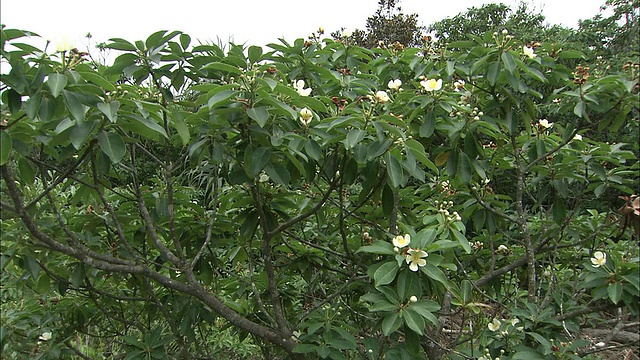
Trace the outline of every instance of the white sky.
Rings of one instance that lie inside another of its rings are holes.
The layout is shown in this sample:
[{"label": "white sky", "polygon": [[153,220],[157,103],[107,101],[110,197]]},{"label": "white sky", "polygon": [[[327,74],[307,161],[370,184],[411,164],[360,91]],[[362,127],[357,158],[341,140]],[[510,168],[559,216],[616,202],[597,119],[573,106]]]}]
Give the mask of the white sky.
[{"label": "white sky", "polygon": [[[131,41],[143,39],[157,30],[179,30],[191,35],[193,40],[210,41],[216,42],[219,37],[224,44],[230,40],[238,44],[264,45],[284,36],[289,41],[309,35],[320,26],[324,27],[327,35],[341,27],[364,29],[366,19],[377,10],[377,0],[202,0],[183,0],[179,1],[159,0],[102,0],[1,0],[0,5],[0,22],[8,27],[32,31],[47,39],[69,37],[80,50],[86,48],[87,41],[83,38],[89,31],[93,36],[93,42],[104,42],[113,37],[121,37]],[[491,2],[501,2],[514,7],[519,0],[401,0],[400,4],[405,14],[418,13],[421,24],[427,26],[436,21],[464,12],[467,8]],[[535,9],[541,9],[548,22],[576,28],[579,19],[591,18],[599,12],[599,8],[606,0],[528,0]]]}]

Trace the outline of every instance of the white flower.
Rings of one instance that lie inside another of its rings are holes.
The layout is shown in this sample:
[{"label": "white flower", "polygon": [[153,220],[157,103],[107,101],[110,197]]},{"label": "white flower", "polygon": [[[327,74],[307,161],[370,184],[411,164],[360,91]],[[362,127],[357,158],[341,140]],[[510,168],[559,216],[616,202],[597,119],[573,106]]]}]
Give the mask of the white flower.
[{"label": "white flower", "polygon": [[464,80],[460,79],[454,82],[455,91],[457,91],[457,92],[464,88],[464,87],[466,83]]},{"label": "white flower", "polygon": [[298,80],[293,82],[293,87],[295,88],[299,95],[304,96],[309,96],[311,92],[311,88],[304,88],[305,84],[304,80]]},{"label": "white flower", "polygon": [[388,83],[388,87],[389,89],[398,91],[400,88],[402,84],[402,82],[400,79],[396,79],[394,80],[390,80]]},{"label": "white flower", "polygon": [[599,342],[594,345],[596,347],[604,347],[606,344],[603,342]]},{"label": "white flower", "polygon": [[503,35],[507,35],[508,34],[508,30],[507,29],[503,29],[502,32]]},{"label": "white flower", "polygon": [[523,45],[523,53],[528,57],[531,59],[535,58],[538,56],[534,53],[534,49],[525,45],[524,47]]},{"label": "white flower", "polygon": [[313,114],[307,107],[303,108],[299,111],[300,116],[300,120],[301,122],[304,126],[308,126],[311,121]]},{"label": "white flower", "polygon": [[591,258],[592,266],[596,268],[606,264],[606,254],[600,251],[596,251],[593,255],[595,256]]},{"label": "white flower", "polygon": [[406,259],[406,263],[409,264],[410,271],[418,271],[419,267],[422,267],[426,265],[426,261],[425,258],[429,255],[425,251],[417,249],[409,249],[407,253]]},{"label": "white flower", "polygon": [[412,296],[411,296],[409,300],[410,300],[410,302],[414,303],[418,301],[418,298],[414,295]]},{"label": "white flower", "polygon": [[573,138],[573,140],[582,141],[583,139],[583,138],[580,134],[576,134]]},{"label": "white flower", "polygon": [[54,41],[56,52],[63,52],[71,50],[75,48],[74,44],[71,41],[69,37],[65,36],[61,36]]},{"label": "white flower", "polygon": [[384,91],[377,91],[375,95],[376,100],[379,102],[384,104],[385,103],[389,101],[389,97],[387,93]]},{"label": "white flower", "polygon": [[52,333],[50,332],[45,332],[41,335],[39,336],[39,340],[46,341],[50,340],[52,337]]},{"label": "white flower", "polygon": [[508,250],[508,249],[505,245],[501,244],[503,245],[499,245],[498,249],[496,250],[501,251],[507,252]]},{"label": "white flower", "polygon": [[514,326],[518,324],[520,322],[519,319],[515,318],[514,317],[511,321],[512,326]]},{"label": "white flower", "polygon": [[430,92],[435,90],[436,91],[441,89],[442,87],[442,79],[438,79],[438,80],[434,79],[430,79],[428,80],[422,80],[420,83],[426,91]]},{"label": "white flower", "polygon": [[492,322],[488,324],[488,328],[489,330],[494,332],[498,330],[500,328],[501,322],[496,318],[494,318]]},{"label": "white flower", "polygon": [[553,126],[553,122],[550,122],[546,119],[543,119],[539,120],[539,125],[546,129],[548,129],[552,127]]},{"label": "white flower", "polygon": [[269,180],[269,176],[265,173],[261,173],[259,177],[259,181],[260,183],[267,182]]},{"label": "white flower", "polygon": [[393,238],[392,241],[393,245],[398,248],[402,248],[408,246],[411,240],[409,234],[405,234],[404,237],[400,235]]},{"label": "white flower", "polygon": [[344,29],[343,32],[343,37],[348,38],[352,36],[353,35],[353,31],[349,29]]}]

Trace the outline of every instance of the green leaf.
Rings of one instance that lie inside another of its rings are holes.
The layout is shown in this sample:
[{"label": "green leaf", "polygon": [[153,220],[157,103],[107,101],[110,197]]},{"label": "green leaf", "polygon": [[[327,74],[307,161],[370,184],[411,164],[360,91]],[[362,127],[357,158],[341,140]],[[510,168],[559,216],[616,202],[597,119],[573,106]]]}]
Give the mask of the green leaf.
[{"label": "green leaf", "polygon": [[539,343],[544,347],[546,351],[550,351],[551,349],[551,343],[543,336],[537,333],[533,332],[527,332],[525,333],[533,337]]},{"label": "green leaf", "polygon": [[409,307],[404,310],[403,314],[403,318],[406,324],[411,330],[420,335],[423,335],[424,331],[425,323],[424,318],[420,314],[416,312],[410,307]]},{"label": "green leaf", "polygon": [[381,325],[384,336],[388,336],[397,330],[398,330],[402,323],[401,319],[398,312],[392,312],[386,316],[383,320]]},{"label": "green leaf", "polygon": [[424,123],[420,126],[419,133],[420,137],[424,138],[428,138],[432,136],[435,130],[436,126],[436,118],[434,110],[430,110],[426,115],[424,119]]},{"label": "green leaf", "polygon": [[435,326],[439,326],[439,322],[437,318],[433,313],[434,312],[440,310],[440,305],[434,301],[430,300],[419,300],[418,302],[412,303],[408,306],[411,310],[417,313]]},{"label": "green leaf", "polygon": [[317,345],[300,343],[295,346],[292,351],[295,353],[308,353],[316,351],[318,347]]},{"label": "green leaf", "polygon": [[383,264],[375,271],[373,276],[376,287],[389,284],[394,280],[398,271],[399,267],[397,261],[390,261]]},{"label": "green leaf", "polygon": [[124,39],[120,38],[113,38],[108,40],[112,42],[112,43],[106,45],[106,48],[125,51],[137,51],[136,47],[131,43]]},{"label": "green leaf", "polygon": [[41,268],[36,258],[32,256],[28,255],[23,258],[25,267],[31,276],[33,280],[37,279],[40,273]]},{"label": "green leaf", "polygon": [[250,46],[248,49],[248,56],[249,60],[251,63],[255,63],[259,62],[262,58],[262,48],[259,46]]},{"label": "green leaf", "polygon": [[236,75],[240,74],[244,71],[236,66],[234,66],[224,63],[218,62],[214,62],[208,64],[201,69],[204,70],[214,70],[226,72]]},{"label": "green leaf", "polygon": [[68,91],[63,89],[62,91],[64,100],[73,118],[80,122],[84,122],[85,116],[85,109],[84,105],[80,101],[78,95],[74,92]]},{"label": "green leaf", "polygon": [[441,306],[436,301],[430,300],[421,299],[416,302],[411,304],[413,308],[414,306],[414,310],[419,312],[426,311],[431,313],[440,310]]},{"label": "green leaf", "polygon": [[428,276],[428,277],[441,283],[447,287],[448,289],[449,285],[449,284],[447,279],[445,275],[440,269],[433,265],[428,263],[429,259],[427,257],[427,263],[424,267],[420,267],[420,270]]},{"label": "green leaf", "polygon": [[82,285],[85,279],[85,272],[83,264],[77,264],[72,274],[71,279],[71,284],[75,287],[77,288]]},{"label": "green leaf", "polygon": [[186,50],[190,44],[191,42],[191,37],[187,34],[183,34],[185,33],[181,34],[180,35],[179,39],[181,47]]},{"label": "green leaf", "polygon": [[48,275],[43,273],[39,277],[37,283],[37,289],[41,294],[45,294],[50,290],[51,286],[50,279]]},{"label": "green leaf", "polygon": [[319,162],[322,156],[322,150],[320,146],[316,141],[312,139],[308,139],[305,143],[304,147],[306,154],[314,160]]},{"label": "green leaf", "polygon": [[607,290],[610,300],[615,304],[616,304],[620,301],[622,294],[623,287],[622,286],[619,282],[615,282],[613,283],[608,285]]},{"label": "green leaf", "polygon": [[409,270],[405,269],[398,275],[397,287],[398,295],[401,299],[406,299],[413,295],[417,296],[421,293],[420,279],[417,273]]},{"label": "green leaf", "polygon": [[275,182],[280,185],[284,187],[288,187],[290,180],[290,173],[285,167],[278,163],[268,163],[265,167],[265,171],[270,178]]},{"label": "green leaf", "polygon": [[395,255],[393,248],[393,244],[386,241],[376,240],[370,245],[360,247],[356,252],[357,253],[363,252],[368,253],[388,255]]},{"label": "green leaf", "polygon": [[174,31],[166,35],[167,30],[162,30],[156,32],[152,34],[146,39],[145,44],[147,49],[151,49],[158,48],[165,44],[170,40],[182,32],[178,31]]},{"label": "green leaf", "polygon": [[366,133],[364,130],[358,129],[351,129],[347,135],[344,143],[347,150],[349,150],[355,147],[364,137]]},{"label": "green leaf", "polygon": [[400,163],[395,156],[393,156],[390,152],[386,152],[385,158],[387,166],[387,170],[389,178],[393,187],[397,188],[401,185],[403,177],[403,171]]},{"label": "green leaf", "polygon": [[512,54],[508,52],[503,52],[501,56],[501,58],[505,65],[505,67],[508,72],[512,74],[514,73],[516,67],[514,58]]},{"label": "green leaf", "polygon": [[224,90],[217,93],[211,97],[208,101],[208,105],[209,109],[211,109],[226,101],[237,94],[239,92],[235,90]]},{"label": "green leaf", "polygon": [[398,308],[400,306],[396,303],[392,303],[385,299],[383,299],[378,301],[369,308],[370,313],[371,312],[383,312],[396,311]]},{"label": "green leaf", "polygon": [[106,91],[114,91],[117,89],[115,85],[100,75],[96,73],[87,71],[79,71],[78,73],[86,80],[101,87]]},{"label": "green leaf", "polygon": [[571,51],[563,50],[558,53],[558,58],[563,59],[584,59],[585,55],[582,53],[578,51]]},{"label": "green leaf", "polygon": [[64,74],[53,73],[48,76],[47,83],[50,89],[51,93],[54,98],[58,97],[66,85],[68,81],[67,77]]},{"label": "green leaf", "polygon": [[585,101],[581,100],[575,106],[573,110],[574,114],[579,117],[583,119],[584,115],[586,105]]},{"label": "green leaf", "polygon": [[[138,123],[141,124],[148,129],[163,136],[163,137],[168,138],[168,136],[164,128],[155,122],[149,119],[144,118],[139,116],[133,116],[130,118],[134,120]],[[144,134],[139,134],[142,135]]]},{"label": "green leaf", "polygon": [[27,183],[34,183],[35,179],[35,173],[34,169],[27,159],[25,158],[20,158],[18,161],[18,167],[21,179],[23,181]]},{"label": "green leaf", "polygon": [[270,115],[266,107],[259,107],[255,108],[251,108],[247,109],[247,113],[250,118],[258,123],[260,127],[264,127],[266,124],[268,120]]},{"label": "green leaf", "polygon": [[10,135],[4,130],[3,129],[0,133],[0,166],[4,165],[8,162],[10,153],[12,148],[12,141]]},{"label": "green leaf", "polygon": [[386,139],[383,141],[374,141],[369,144],[367,148],[366,160],[369,161],[374,159],[384,154],[392,143],[390,139]]},{"label": "green leaf", "polygon": [[80,149],[97,126],[98,121],[88,121],[84,122],[76,122],[75,126],[73,126],[69,135],[70,141],[76,150]]},{"label": "green leaf", "polygon": [[126,152],[125,144],[122,138],[119,134],[115,132],[110,132],[102,131],[98,133],[98,139],[100,147],[104,153],[108,156],[113,163],[119,163],[124,156]]},{"label": "green leaf", "polygon": [[460,151],[457,166],[457,170],[456,174],[461,181],[465,184],[469,184],[471,180],[472,171],[469,157],[464,152]]},{"label": "green leaf", "polygon": [[183,146],[185,146],[189,143],[190,139],[190,133],[188,128],[182,116],[178,114],[174,114],[173,119],[173,124],[182,142]]},{"label": "green leaf", "polygon": [[114,124],[117,120],[117,112],[120,106],[120,102],[116,100],[109,103],[98,103],[97,106],[100,111],[106,115],[109,120]]},{"label": "green leaf", "polygon": [[22,106],[22,97],[18,92],[13,89],[9,89],[7,92],[7,100],[9,108],[9,111],[13,114],[15,114],[20,111],[20,110]]},{"label": "green leaf", "polygon": [[560,196],[556,196],[554,200],[552,211],[552,217],[555,223],[559,225],[560,225],[565,221],[566,217],[566,211],[564,201]]},{"label": "green leaf", "polygon": [[461,232],[455,229],[451,228],[450,227],[450,232],[453,237],[454,238],[455,238],[465,251],[468,254],[472,253],[471,252],[471,247],[468,240],[466,238]]},{"label": "green leaf", "polygon": [[254,177],[258,175],[269,161],[271,153],[269,149],[265,147],[261,147],[254,150],[251,155],[251,166],[247,175],[250,177]]},{"label": "green leaf", "polygon": [[498,78],[500,73],[499,69],[500,69],[499,65],[501,65],[497,62],[495,62],[490,65],[487,72],[487,81],[488,79],[490,85],[493,86],[496,84]]}]

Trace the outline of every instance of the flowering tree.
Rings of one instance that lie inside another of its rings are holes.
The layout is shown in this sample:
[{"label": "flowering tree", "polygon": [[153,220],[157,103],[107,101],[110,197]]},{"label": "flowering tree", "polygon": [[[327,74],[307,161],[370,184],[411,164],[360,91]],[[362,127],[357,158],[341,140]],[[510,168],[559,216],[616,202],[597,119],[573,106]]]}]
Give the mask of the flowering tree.
[{"label": "flowering tree", "polygon": [[[411,358],[468,357],[546,358],[561,351],[572,358],[589,342],[574,341],[586,314],[592,328],[598,311],[620,308],[637,317],[638,257],[625,232],[621,241],[612,242],[617,225],[605,222],[607,207],[593,205],[608,193],[632,195],[637,185],[638,156],[621,143],[607,144],[590,138],[593,124],[605,132],[638,125],[638,82],[621,76],[591,77],[587,68],[566,66],[580,60],[580,53],[558,51],[548,44],[524,45],[506,33],[491,33],[468,42],[451,44],[455,51],[383,46],[370,50],[333,40],[271,44],[267,48],[231,46],[226,52],[214,45],[192,45],[188,34],[160,31],[141,41],[112,39],[108,47],[122,52],[110,67],[90,63],[79,51],[64,47],[50,53],[19,42],[28,32],[3,28],[1,56],[12,68],[2,79],[2,267],[20,275],[21,291],[34,297],[3,316],[2,350],[51,358],[71,353],[87,357],[123,353],[128,359],[217,357],[225,327],[232,327],[235,340],[260,348],[264,358]],[[563,340],[562,348],[548,339]]]}]

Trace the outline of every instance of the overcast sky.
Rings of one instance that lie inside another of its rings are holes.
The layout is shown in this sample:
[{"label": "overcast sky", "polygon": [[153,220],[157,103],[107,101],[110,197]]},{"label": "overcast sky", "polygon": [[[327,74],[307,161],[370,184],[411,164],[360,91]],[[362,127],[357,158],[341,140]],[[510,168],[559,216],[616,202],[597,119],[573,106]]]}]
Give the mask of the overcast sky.
[{"label": "overcast sky", "polygon": [[[0,5],[0,22],[8,27],[34,31],[46,39],[68,37],[82,49],[87,42],[83,37],[90,32],[93,36],[93,42],[102,42],[114,37],[121,37],[131,41],[145,38],[156,30],[178,30],[188,33],[192,38],[204,41],[220,39],[225,43],[230,39],[237,44],[247,44],[264,45],[283,37],[291,41],[300,37],[306,37],[322,25],[328,33],[342,28],[364,28],[366,18],[374,13],[377,7],[377,0],[215,0],[183,0],[179,1],[157,0],[118,0],[102,1],[80,0],[1,0]],[[579,19],[591,18],[599,12],[599,8],[606,0],[527,0],[533,7],[542,11],[549,23],[560,24],[576,28]],[[425,26],[444,18],[454,16],[472,6],[478,7],[485,3],[500,2],[515,7],[519,0],[492,1],[488,0],[400,0],[404,13],[418,13],[420,22]]]}]

